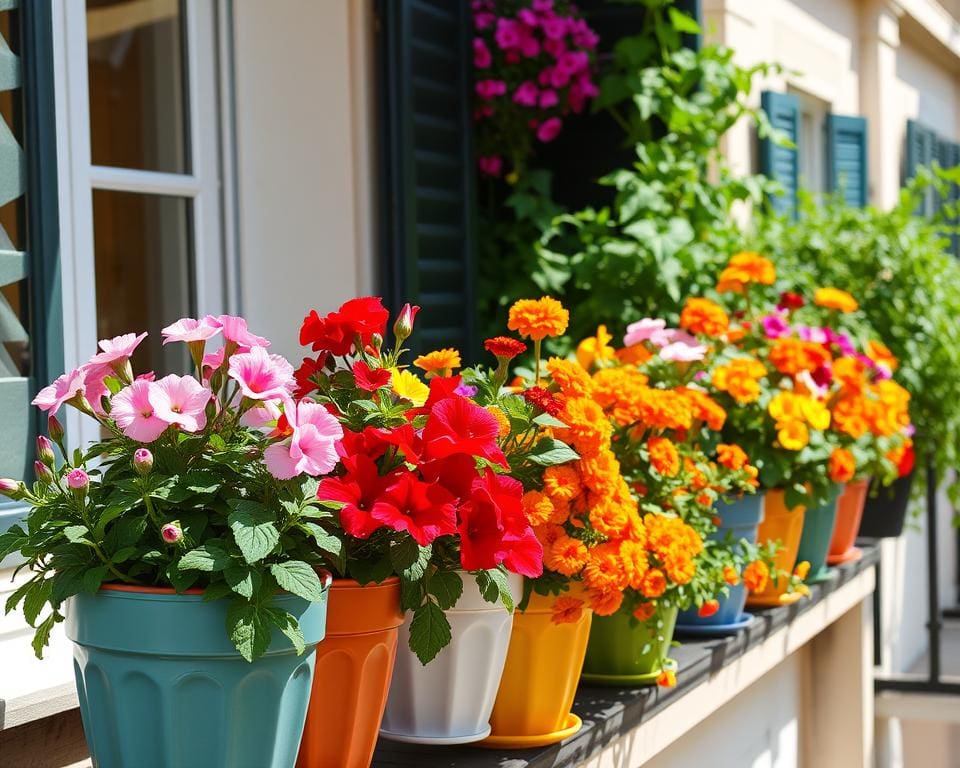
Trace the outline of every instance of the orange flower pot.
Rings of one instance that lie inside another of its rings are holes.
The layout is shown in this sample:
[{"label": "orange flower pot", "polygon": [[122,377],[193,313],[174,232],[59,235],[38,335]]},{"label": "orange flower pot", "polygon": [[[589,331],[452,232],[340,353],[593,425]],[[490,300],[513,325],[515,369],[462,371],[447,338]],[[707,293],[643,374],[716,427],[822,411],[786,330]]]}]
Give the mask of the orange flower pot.
[{"label": "orange flower pot", "polygon": [[858,560],[862,554],[860,550],[853,545],[859,530],[865,506],[869,482],[865,479],[847,485],[839,497],[836,521],[827,559],[828,565],[835,565]]},{"label": "orange flower pot", "polygon": [[391,680],[403,616],[400,607],[400,581],[394,577],[378,585],[363,586],[350,579],[334,580],[329,597],[327,635],[317,648],[316,667],[307,717],[296,766],[300,768],[368,768],[372,758]]},{"label": "orange flower pot", "polygon": [[[764,518],[758,529],[758,542],[779,541],[782,545],[775,556],[775,565],[777,572],[792,573],[795,567],[804,523],[805,507],[801,505],[789,510],[785,504],[785,493],[781,490],[771,490],[766,492],[764,500]],[[791,596],[786,594],[787,579],[783,578],[776,581],[772,573],[765,590],[749,595],[747,606],[760,607],[777,606],[798,600],[801,595]]]},{"label": "orange flower pot", "polygon": [[516,612],[504,671],[491,717],[491,736],[477,745],[491,748],[524,749],[552,744],[575,734],[582,726],[581,720],[571,709],[584,661],[593,613],[585,605],[581,615],[576,621],[559,624],[552,622],[553,607],[557,597],[532,594],[525,612]]}]

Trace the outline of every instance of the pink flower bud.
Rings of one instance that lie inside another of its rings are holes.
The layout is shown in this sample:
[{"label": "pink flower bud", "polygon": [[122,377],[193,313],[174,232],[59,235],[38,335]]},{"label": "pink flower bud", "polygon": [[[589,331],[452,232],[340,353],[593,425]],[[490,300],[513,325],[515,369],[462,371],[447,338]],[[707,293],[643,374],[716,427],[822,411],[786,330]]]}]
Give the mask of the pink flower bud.
[{"label": "pink flower bud", "polygon": [[161,535],[164,541],[169,544],[175,544],[179,542],[183,539],[183,532],[179,521],[173,521],[173,522],[165,524],[161,528]]},{"label": "pink flower bud", "polygon": [[393,329],[394,334],[398,342],[402,342],[412,334],[415,317],[420,308],[419,306],[412,306],[407,302],[403,307],[397,319]]},{"label": "pink flower bud", "polygon": [[34,470],[37,481],[45,485],[50,484],[53,480],[53,475],[49,467],[41,461],[38,460],[34,462]]},{"label": "pink flower bud", "polygon": [[36,438],[36,448],[37,458],[42,462],[48,466],[53,466],[55,459],[52,442],[46,437],[41,435]]},{"label": "pink flower bud", "polygon": [[48,432],[50,437],[54,442],[58,443],[62,442],[64,435],[64,429],[62,425],[55,416],[51,415],[48,419]]},{"label": "pink flower bud", "polygon": [[146,448],[140,448],[135,451],[133,459],[133,464],[136,472],[142,476],[149,474],[153,467],[154,460],[151,451]]},{"label": "pink flower bud", "polygon": [[77,491],[85,491],[89,485],[89,476],[82,468],[76,468],[67,474],[67,484],[70,489]]},{"label": "pink flower bud", "polygon": [[15,500],[21,499],[24,489],[22,483],[8,478],[0,478],[0,494]]}]

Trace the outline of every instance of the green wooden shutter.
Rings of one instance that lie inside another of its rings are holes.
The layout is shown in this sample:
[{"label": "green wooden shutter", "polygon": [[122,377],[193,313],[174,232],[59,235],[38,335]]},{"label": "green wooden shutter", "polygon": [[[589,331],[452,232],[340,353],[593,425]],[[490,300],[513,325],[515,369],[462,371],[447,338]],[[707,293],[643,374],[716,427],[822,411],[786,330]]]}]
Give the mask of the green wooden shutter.
[{"label": "green wooden shutter", "polygon": [[[913,120],[908,120],[907,125],[904,176],[905,180],[913,178],[919,166],[929,166],[937,156],[937,137],[935,131]],[[936,192],[932,189],[927,189],[923,202],[917,211],[918,215],[932,215],[937,208]]]},{"label": "green wooden shutter", "polygon": [[383,0],[379,1],[380,62],[382,105],[381,163],[384,197],[380,248],[384,292],[396,310],[406,301],[421,305],[413,348],[426,349],[452,345],[469,354],[475,348],[474,165],[472,146],[472,56],[470,3],[445,0]]},{"label": "green wooden shutter", "polygon": [[828,114],[826,121],[827,150],[826,155],[828,187],[829,191],[836,191],[842,188],[845,201],[852,206],[862,207],[867,205],[869,195],[868,166],[867,122],[865,118]]},{"label": "green wooden shutter", "polygon": [[[772,206],[778,212],[796,215],[799,170],[798,149],[778,145],[769,138],[764,138],[760,145],[760,172],[783,185],[784,193],[771,199]],[[799,142],[799,129],[800,115],[798,98],[792,94],[764,91],[761,96],[761,106],[773,127],[785,134],[796,146]]]},{"label": "green wooden shutter", "polygon": [[[937,160],[942,168],[952,168],[960,164],[960,145],[952,141],[937,139]],[[946,200],[938,200],[938,205],[947,202],[956,205],[958,201],[958,185],[951,183],[948,188]],[[949,235],[950,243],[950,252],[955,256],[960,257],[960,237],[956,234]],[[953,225],[957,225],[957,217],[950,217],[946,220]]]},{"label": "green wooden shutter", "polygon": [[[0,55],[0,91],[5,91],[13,107],[7,119],[0,119],[0,204],[9,214],[0,225],[0,437],[0,477],[30,478],[33,454],[32,438],[40,421],[40,413],[29,404],[36,391],[62,372],[62,324],[60,286],[51,12],[50,4],[0,0]],[[23,513],[22,506],[0,503],[0,533]]]}]

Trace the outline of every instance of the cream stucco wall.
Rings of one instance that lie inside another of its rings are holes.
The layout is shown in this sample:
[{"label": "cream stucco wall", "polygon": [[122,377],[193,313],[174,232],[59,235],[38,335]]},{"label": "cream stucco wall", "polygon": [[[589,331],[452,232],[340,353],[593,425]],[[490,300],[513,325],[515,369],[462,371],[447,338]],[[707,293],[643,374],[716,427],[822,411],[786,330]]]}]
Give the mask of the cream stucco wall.
[{"label": "cream stucco wall", "polygon": [[370,0],[284,0],[280,2],[238,2],[233,4],[236,159],[238,217],[239,305],[253,328],[272,339],[277,351],[295,360],[301,355],[295,334],[307,310],[331,311],[347,298],[373,291],[373,188],[371,174],[373,148],[373,25]]}]

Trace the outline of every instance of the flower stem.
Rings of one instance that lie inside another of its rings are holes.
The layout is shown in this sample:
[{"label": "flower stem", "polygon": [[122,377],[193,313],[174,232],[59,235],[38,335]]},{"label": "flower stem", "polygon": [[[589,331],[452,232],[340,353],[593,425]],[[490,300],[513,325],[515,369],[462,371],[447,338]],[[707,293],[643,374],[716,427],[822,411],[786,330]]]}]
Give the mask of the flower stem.
[{"label": "flower stem", "polygon": [[536,338],[534,341],[535,367],[535,386],[540,386],[540,375],[541,353],[541,346],[542,340]]}]

